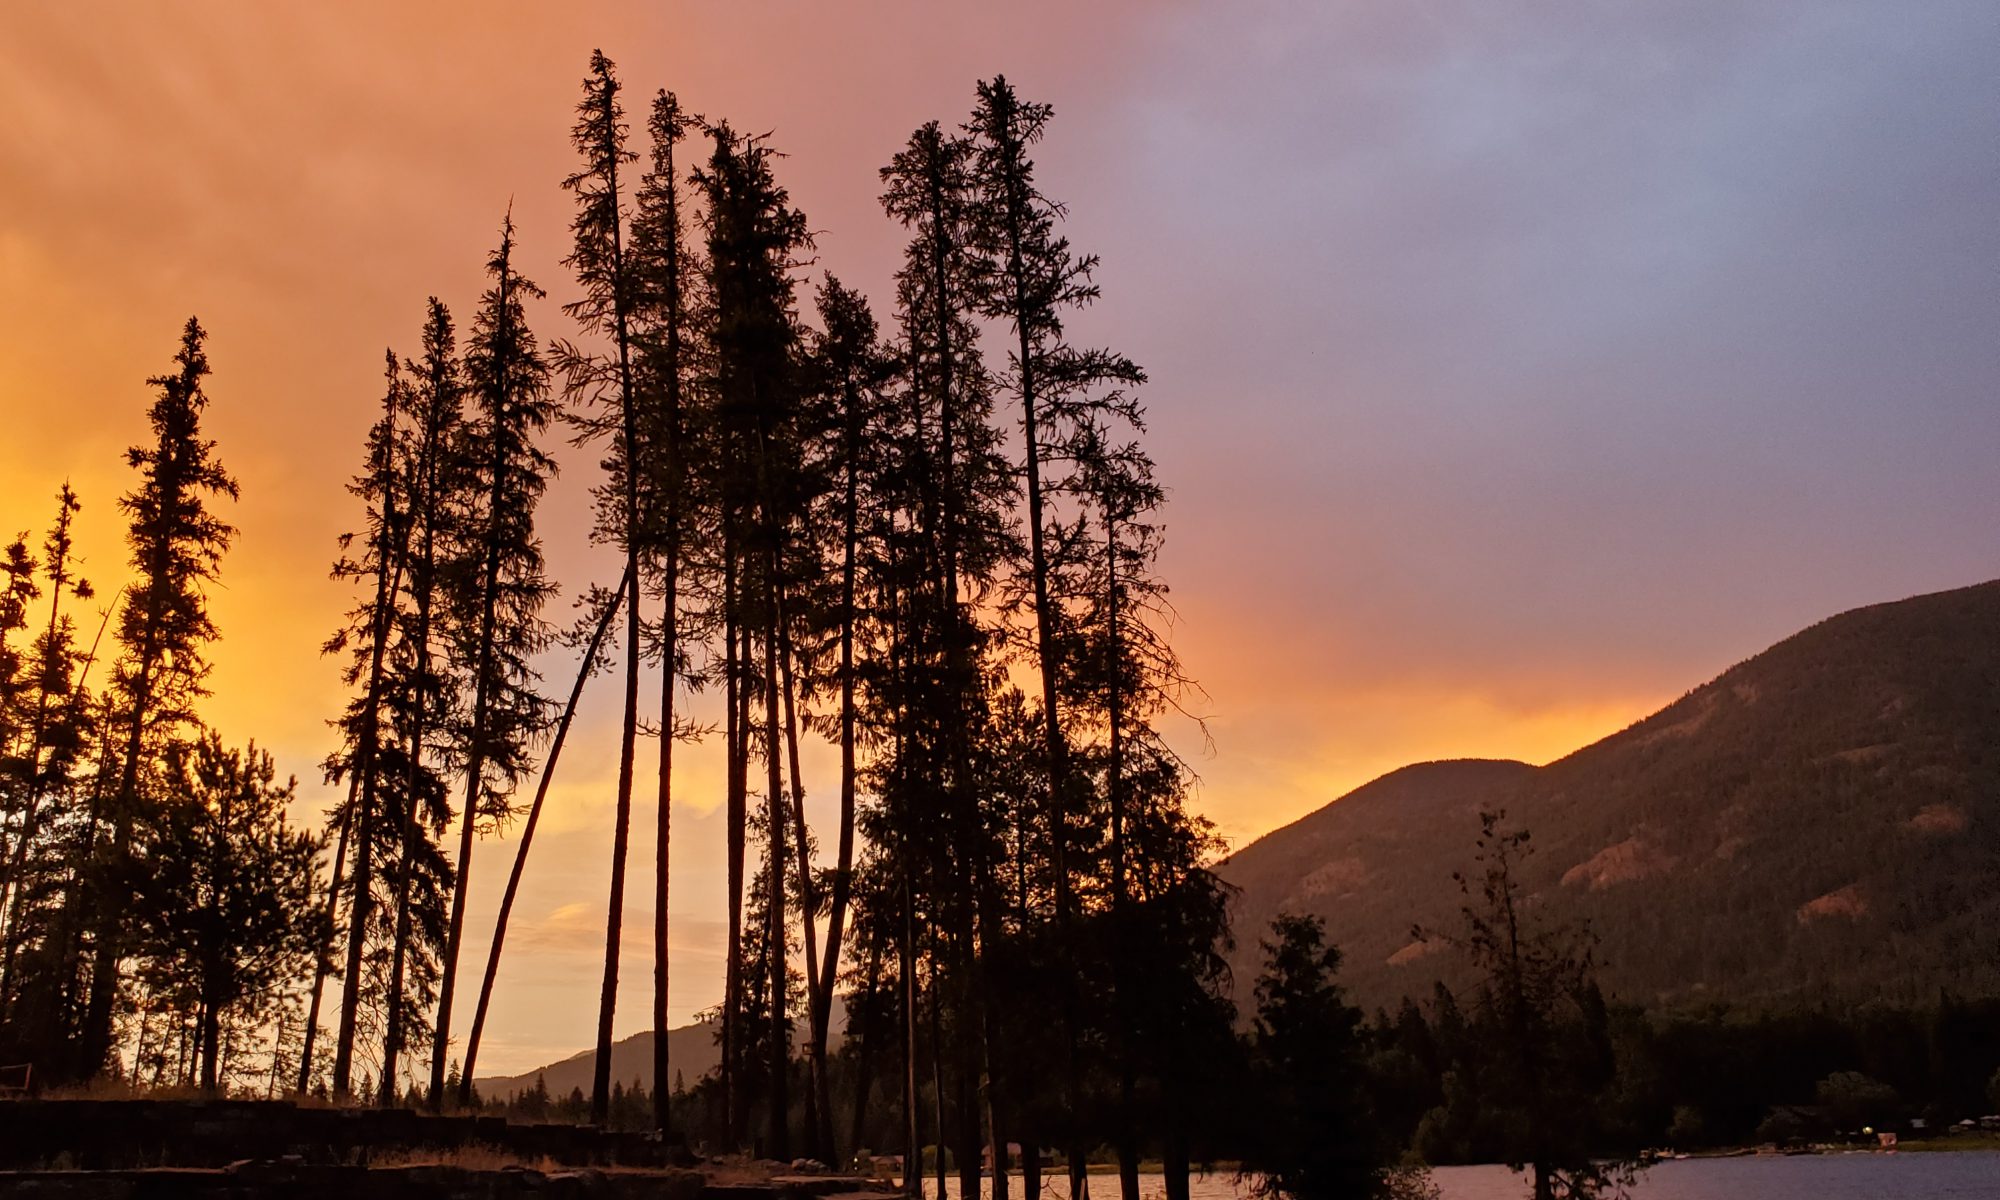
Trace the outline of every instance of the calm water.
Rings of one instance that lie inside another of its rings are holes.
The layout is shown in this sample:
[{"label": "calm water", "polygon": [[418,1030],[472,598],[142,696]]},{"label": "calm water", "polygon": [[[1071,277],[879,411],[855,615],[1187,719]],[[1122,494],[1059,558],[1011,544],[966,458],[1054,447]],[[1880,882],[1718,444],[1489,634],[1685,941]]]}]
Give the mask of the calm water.
[{"label": "calm water", "polygon": [[[1638,1200],[1961,1200],[1968,1198],[2000,1199],[2000,1152],[1868,1154],[1681,1160],[1662,1163],[1643,1176],[1632,1194]],[[1446,1200],[1520,1200],[1529,1194],[1525,1179],[1497,1166],[1438,1168],[1433,1174]],[[1247,1200],[1229,1175],[1213,1175],[1192,1180],[1192,1200]],[[1116,1176],[1092,1176],[1091,1200],[1118,1200]],[[1068,1200],[1066,1177],[1044,1174],[1043,1200]],[[1159,1200],[1165,1193],[1160,1175],[1140,1177],[1144,1200]],[[950,1200],[958,1196],[957,1180],[948,1179]],[[1021,1193],[1017,1176],[1009,1197],[1019,1200]]]}]

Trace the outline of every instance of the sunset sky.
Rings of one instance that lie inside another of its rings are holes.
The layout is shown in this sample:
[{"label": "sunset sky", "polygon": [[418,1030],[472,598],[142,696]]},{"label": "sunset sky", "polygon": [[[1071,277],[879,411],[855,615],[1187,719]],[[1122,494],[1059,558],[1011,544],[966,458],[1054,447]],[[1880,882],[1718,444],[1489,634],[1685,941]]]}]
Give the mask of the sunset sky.
[{"label": "sunset sky", "polygon": [[[817,265],[869,293],[886,323],[903,235],[879,212],[877,170],[924,120],[962,121],[978,79],[1000,72],[1057,112],[1038,167],[1079,248],[1102,255],[1103,303],[1073,328],[1145,366],[1152,449],[1171,494],[1164,569],[1183,620],[1175,642],[1206,690],[1212,753],[1191,725],[1170,730],[1202,775],[1199,806],[1239,845],[1404,762],[1478,754],[1546,761],[1618,728],[1784,635],[1841,609],[2000,576],[2000,32],[1990,0],[1493,4],[1489,0],[942,3],[12,4],[0,31],[0,533],[45,529],[65,477],[82,495],[86,570],[108,596],[122,576],[123,450],[146,436],[147,376],[165,370],[190,312],[212,331],[209,431],[243,488],[219,590],[211,724],[272,749],[316,818],[340,683],[318,648],[352,598],[326,571],[357,509],[345,490],[379,397],[383,347],[413,355],[428,294],[468,317],[501,216],[511,201],[525,269],[551,293],[532,314],[543,340],[566,334],[571,109],[593,47],[615,59],[634,114],[657,86],[785,151],[779,174],[819,234]],[[616,689],[601,681],[569,752],[517,915],[481,1072],[514,1072],[585,1047],[593,1035],[616,744]],[[722,895],[719,754],[691,754],[675,819],[676,1024],[720,999]],[[616,568],[585,536],[596,455],[566,447],[541,522],[560,605]],[[650,887],[629,911],[620,1036],[648,1021]],[[465,950],[477,978],[512,841],[480,845]],[[570,663],[553,656],[548,690],[566,689]]]}]

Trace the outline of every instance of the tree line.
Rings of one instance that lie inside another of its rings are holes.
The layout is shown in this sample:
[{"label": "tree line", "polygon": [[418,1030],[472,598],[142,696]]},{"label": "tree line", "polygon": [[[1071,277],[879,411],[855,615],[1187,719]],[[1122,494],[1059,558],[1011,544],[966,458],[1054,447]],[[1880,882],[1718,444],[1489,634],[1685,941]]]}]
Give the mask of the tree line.
[{"label": "tree line", "polygon": [[[348,687],[324,773],[340,794],[322,830],[295,829],[268,754],[229,746],[198,717],[215,630],[205,601],[234,535],[225,514],[238,489],[203,433],[206,332],[190,319],[172,372],[155,379],[154,442],[132,450],[131,585],[108,605],[110,635],[85,642],[67,532],[77,502],[67,489],[43,555],[14,547],[7,610],[4,1040],[54,1081],[119,1071],[216,1088],[243,1074],[253,1037],[270,1040],[268,1088],[467,1103],[513,901],[578,699],[593,672],[614,671],[623,688],[592,1115],[606,1118],[633,806],[652,807],[655,1077],[666,1079],[670,823],[676,746],[719,739],[726,765],[728,967],[705,1136],[711,1145],[835,1159],[831,1021],[836,991],[869,1016],[866,1060],[897,1071],[907,1138],[949,1138],[963,1163],[1018,1143],[1084,1147],[1109,1127],[1134,1156],[1142,1109],[1188,1084],[1177,1053],[1189,1030],[1222,1021],[1224,889],[1206,869],[1219,843],[1186,803],[1191,776],[1156,728],[1190,688],[1166,637],[1172,614],[1156,569],[1162,492],[1143,444],[1142,370],[1122,353],[1074,341],[1068,325],[1099,298],[1096,257],[1072,248],[1033,160],[1052,113],[994,77],[960,123],[926,122],[880,171],[882,211],[908,235],[887,320],[834,276],[811,276],[811,227],[782,184],[771,142],[688,111],[664,89],[643,100],[640,131],[612,62],[594,54],[576,108],[568,267],[580,292],[551,334],[505,218],[469,324],[432,297],[410,357],[387,351],[378,409],[350,487],[362,517],[331,565],[354,602],[325,643]],[[594,535],[624,560],[619,579],[580,590],[576,627],[558,628],[535,515],[564,436],[600,459]],[[482,841],[517,822],[521,836],[487,963],[465,961],[467,886]],[[809,826],[801,744],[815,737],[839,748],[835,827]],[[581,652],[567,690],[541,679],[535,665],[561,644]],[[696,695],[722,719],[695,720]]]}]

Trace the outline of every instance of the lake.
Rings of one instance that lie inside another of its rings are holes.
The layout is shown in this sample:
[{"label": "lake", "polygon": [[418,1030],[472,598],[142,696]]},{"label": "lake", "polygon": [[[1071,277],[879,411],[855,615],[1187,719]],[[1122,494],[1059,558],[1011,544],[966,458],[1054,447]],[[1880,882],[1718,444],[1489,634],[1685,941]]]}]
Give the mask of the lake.
[{"label": "lake", "polygon": [[[1637,1200],[1929,1200],[2000,1199],[2000,1152],[1961,1152],[1881,1154],[1867,1153],[1802,1156],[1755,1156],[1667,1161],[1647,1172],[1630,1194]],[[1520,1200],[1529,1194],[1525,1179],[1497,1166],[1437,1168],[1433,1174],[1446,1200]],[[1192,1200],[1248,1200],[1248,1192],[1239,1192],[1231,1175],[1196,1176],[1191,1185]],[[1091,1178],[1091,1200],[1117,1200],[1116,1176],[1096,1175]],[[1067,1178],[1045,1174],[1042,1200],[1067,1200]],[[1143,1200],[1159,1200],[1165,1194],[1161,1176],[1141,1176]],[[949,1179],[949,1200],[959,1196],[955,1175]],[[1018,1176],[1009,1197],[1021,1200]]]}]

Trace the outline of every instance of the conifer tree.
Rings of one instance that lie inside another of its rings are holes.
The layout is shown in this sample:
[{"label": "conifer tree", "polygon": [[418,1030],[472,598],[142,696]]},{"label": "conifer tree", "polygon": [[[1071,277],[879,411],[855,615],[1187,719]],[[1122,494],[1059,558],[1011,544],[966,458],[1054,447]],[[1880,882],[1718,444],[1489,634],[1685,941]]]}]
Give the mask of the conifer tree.
[{"label": "conifer tree", "polygon": [[[743,603],[738,638],[747,646],[754,626],[761,635],[766,811],[763,824],[770,856],[766,864],[764,906],[769,1036],[768,1153],[788,1157],[787,1086],[789,1051],[785,955],[768,947],[784,945],[788,848],[786,799],[781,777],[780,668],[778,656],[787,585],[788,549],[798,513],[799,335],[792,302],[790,272],[810,240],[805,222],[771,172],[769,147],[742,139],[724,123],[711,129],[715,150],[697,179],[707,195],[708,263],[716,317],[712,336],[718,421],[743,455],[728,465],[748,469],[732,491],[744,499],[746,549],[735,585]],[[737,713],[738,734],[747,745],[747,712]]]},{"label": "conifer tree", "polygon": [[651,164],[638,189],[634,233],[639,317],[643,331],[636,348],[648,395],[656,402],[646,406],[648,459],[646,523],[661,599],[658,639],[661,675],[654,907],[654,1125],[664,1132],[670,1125],[671,1097],[664,1083],[671,1069],[668,1034],[671,816],[674,745],[682,734],[674,700],[684,657],[680,614],[683,543],[689,522],[686,383],[692,359],[688,297],[690,270],[676,149],[698,122],[682,110],[675,94],[662,90],[656,95],[648,122],[651,144]]},{"label": "conifer tree", "polygon": [[1606,1092],[1614,1073],[1604,1037],[1605,1005],[1597,986],[1594,940],[1586,926],[1547,924],[1529,909],[1516,871],[1532,849],[1527,830],[1507,825],[1504,810],[1483,809],[1477,847],[1478,879],[1454,873],[1465,899],[1460,932],[1444,938],[1458,946],[1484,983],[1472,1026],[1473,1061],[1484,1121],[1509,1167],[1529,1174],[1534,1200],[1623,1195],[1642,1164],[1639,1155],[1607,1156],[1603,1148],[1623,1140],[1605,1134]]},{"label": "conifer tree", "polygon": [[[66,590],[81,600],[92,595],[88,582],[75,577],[71,525],[80,505],[67,482],[59,492],[56,520],[45,540],[41,567],[49,584],[50,599],[47,626],[22,655],[6,648],[4,670],[19,677],[19,687],[6,706],[13,721],[24,728],[26,743],[7,748],[5,790],[0,816],[15,822],[10,832],[0,818],[0,913],[11,913],[23,862],[36,836],[37,811],[46,783],[41,757],[53,734],[70,681],[73,624],[62,608]],[[10,577],[4,602],[0,602],[0,625],[7,633],[26,628],[30,619],[29,604],[41,591],[31,578],[13,577],[12,566],[32,563],[22,539],[9,548]],[[4,1013],[6,985],[0,981],[0,1013]],[[8,915],[4,927],[11,939],[14,918]]]},{"label": "conifer tree", "polygon": [[329,782],[351,779],[350,796],[340,822],[354,856],[348,890],[348,918],[344,981],[332,1072],[332,1090],[337,1097],[347,1097],[361,1013],[364,955],[376,933],[374,868],[384,823],[378,820],[384,737],[384,681],[390,643],[396,631],[408,527],[398,463],[398,426],[406,390],[395,355],[386,353],[384,411],[369,433],[367,470],[349,488],[364,499],[368,532],[359,555],[353,557],[354,535],[345,535],[333,578],[366,580],[372,597],[349,614],[347,624],[327,641],[326,653],[352,652],[345,683],[361,688],[339,723],[348,744],[326,767]]},{"label": "conifer tree", "polygon": [[[1086,415],[1064,449],[1073,471],[1067,485],[1084,507],[1075,521],[1062,528],[1063,563],[1054,576],[1066,606],[1075,613],[1068,657],[1073,665],[1064,694],[1072,712],[1089,713],[1104,732],[1101,752],[1108,887],[1111,1051],[1118,1076],[1117,1135],[1123,1193],[1137,1196],[1139,1153],[1135,1092],[1141,1056],[1137,1029],[1143,999],[1173,992],[1178,977],[1201,974],[1189,964],[1135,951],[1177,943],[1163,931],[1135,928],[1134,864],[1147,875],[1148,891],[1190,899],[1202,894],[1204,830],[1179,814],[1183,767],[1160,738],[1152,720],[1192,691],[1164,629],[1172,618],[1164,585],[1153,572],[1161,535],[1153,517],[1163,499],[1150,458],[1136,441],[1119,441],[1099,423],[1102,412]],[[1153,905],[1162,914],[1187,916],[1187,905]],[[1141,427],[1135,404],[1124,412],[1133,431]],[[1146,981],[1148,963],[1169,976]],[[1131,836],[1151,824],[1151,838]]]},{"label": "conifer tree", "polygon": [[0,586],[0,752],[11,750],[24,726],[22,696],[32,681],[26,669],[30,656],[24,649],[13,644],[14,638],[28,628],[30,608],[41,592],[35,580],[39,565],[28,546],[28,535],[24,532],[5,549],[5,563],[0,565],[0,575],[6,582]]},{"label": "conifer tree", "polygon": [[641,398],[635,393],[632,355],[631,303],[635,288],[625,249],[626,215],[619,171],[638,157],[624,147],[626,130],[612,62],[594,50],[571,137],[584,165],[562,182],[577,198],[573,250],[564,262],[574,270],[585,295],[564,308],[591,332],[611,339],[610,357],[565,350],[563,358],[570,394],[608,406],[615,444],[606,463],[612,478],[602,502],[600,525],[624,550],[627,622],[623,710],[604,957],[592,1099],[593,1119],[602,1124],[609,1112],[611,1051],[637,733],[641,642],[640,579],[641,527],[639,489],[644,467],[639,435]]},{"label": "conifer tree", "polygon": [[834,982],[839,978],[854,871],[859,739],[859,657],[864,651],[864,560],[874,519],[880,462],[874,443],[883,402],[881,392],[894,375],[895,363],[879,345],[876,323],[864,297],[828,275],[818,293],[817,308],[822,330],[814,350],[815,384],[825,411],[819,423],[826,443],[823,453],[829,484],[822,506],[827,512],[819,524],[837,530],[837,590],[830,619],[836,644],[833,683],[837,693],[832,732],[840,752],[839,817],[836,854],[830,880],[826,940],[814,995],[811,1027],[823,1148],[832,1153],[832,1099],[826,1047]]},{"label": "conifer tree", "polygon": [[536,441],[558,413],[549,393],[549,371],[526,320],[525,301],[544,293],[515,269],[513,226],[509,215],[487,270],[494,283],[483,295],[463,364],[472,412],[461,446],[474,500],[446,570],[451,586],[453,657],[466,677],[470,700],[454,734],[453,757],[465,766],[453,893],[441,967],[428,1099],[434,1111],[443,1105],[450,1044],[451,1019],[472,854],[477,834],[508,816],[511,791],[527,767],[528,746],[543,726],[545,703],[537,693],[530,658],[546,644],[548,634],[539,613],[551,592],[534,526],[535,507],[555,466]]},{"label": "conifer tree", "polygon": [[429,1002],[426,988],[411,994],[407,986],[414,957],[426,984],[436,971],[438,885],[451,886],[431,836],[449,823],[449,808],[431,740],[450,715],[453,680],[439,666],[435,648],[444,599],[443,558],[460,534],[458,522],[468,505],[467,487],[476,480],[461,451],[464,384],[451,313],[432,296],[422,336],[423,358],[404,367],[414,381],[409,394],[413,443],[409,473],[409,546],[406,576],[410,612],[396,712],[404,771],[400,851],[395,877],[395,912],[382,1063],[383,1096],[394,1097],[401,1053],[409,1040],[406,1027]]},{"label": "conifer tree", "polygon": [[[996,580],[996,567],[1012,553],[1006,513],[1016,494],[993,421],[993,382],[979,349],[975,304],[979,285],[973,144],[932,122],[920,128],[882,173],[884,210],[912,233],[896,283],[908,375],[907,449],[903,463],[914,539],[901,586],[909,626],[903,650],[916,670],[905,674],[915,718],[898,754],[931,756],[931,766],[910,762],[896,776],[936,795],[909,795],[901,804],[936,807],[919,860],[943,854],[955,863],[936,911],[950,935],[939,943],[959,959],[947,975],[962,1004],[960,1018],[970,1029],[953,1070],[979,1099],[979,1120],[961,1113],[960,1186],[977,1191],[974,1144],[983,1123],[989,1153],[1004,1165],[1006,1150],[992,1073],[986,955],[995,914],[981,899],[992,894],[995,857],[979,782],[987,713],[987,655],[992,639],[982,615]],[[1004,1171],[995,1168],[995,1191],[1005,1195]]]},{"label": "conifer tree", "polygon": [[[1022,102],[1003,76],[978,85],[978,102],[967,130],[975,137],[976,241],[983,259],[979,303],[986,316],[1007,326],[1013,335],[1006,384],[1019,404],[1028,545],[1025,567],[1049,775],[1051,854],[1055,879],[1056,935],[1060,945],[1069,944],[1075,907],[1069,857],[1077,787],[1061,700],[1068,665],[1063,660],[1065,615],[1057,579],[1059,546],[1050,546],[1060,512],[1057,495],[1066,481],[1050,478],[1050,465],[1075,457],[1068,451],[1088,427],[1135,419],[1136,410],[1125,389],[1144,380],[1131,361],[1109,350],[1078,349],[1064,338],[1063,316],[1096,300],[1095,256],[1077,256],[1056,229],[1064,209],[1039,191],[1030,152],[1043,135],[1052,111],[1048,105]],[[1071,1046],[1066,1074],[1073,1106],[1080,1086],[1074,1048],[1080,1016],[1071,997],[1064,1004]],[[1080,1186],[1080,1147],[1072,1147],[1072,1188]]]},{"label": "conifer tree", "polygon": [[242,751],[225,749],[214,733],[206,733],[177,757],[170,790],[141,817],[139,849],[126,874],[135,931],[133,951],[144,965],[143,975],[152,993],[175,992],[185,997],[195,1016],[200,1088],[213,1095],[218,1089],[223,1033],[232,1012],[299,974],[313,949],[315,919],[311,882],[323,843],[320,835],[290,827],[284,812],[296,789],[293,781],[278,785],[271,757],[253,745]]},{"label": "conifer tree", "polygon": [[1326,943],[1320,918],[1282,915],[1272,925],[1271,938],[1262,942],[1266,962],[1256,984],[1257,1009],[1253,1037],[1259,1105],[1254,1151],[1245,1168],[1259,1173],[1259,1195],[1313,1200],[1362,1200],[1382,1194],[1385,1155],[1363,1105],[1361,1017],[1334,981],[1341,955]]},{"label": "conifer tree", "polygon": [[38,882],[42,938],[29,981],[27,963],[12,987],[9,1018],[53,1078],[63,1078],[75,1071],[76,1043],[88,997],[87,951],[97,911],[95,893],[106,884],[103,817],[110,793],[117,781],[119,756],[125,744],[117,722],[121,698],[113,687],[93,695],[88,686],[91,669],[97,661],[128,589],[121,589],[102,613],[89,649],[79,656],[66,719],[76,739],[67,802],[51,815],[46,875]]},{"label": "conifer tree", "polygon": [[[192,702],[203,693],[208,668],[202,650],[218,635],[207,611],[205,587],[214,580],[236,530],[209,509],[214,499],[237,499],[238,485],[216,458],[214,442],[202,438],[200,421],[208,402],[203,383],[210,370],[204,346],[206,332],[192,316],[184,328],[173,371],[147,381],[159,391],[150,413],[154,443],[128,450],[128,463],[141,474],[139,486],[119,502],[130,519],[131,564],[137,577],[119,614],[118,633],[123,650],[112,679],[121,749],[115,787],[107,796],[111,836],[101,851],[110,874],[122,871],[152,778],[152,754],[193,717]],[[101,891],[92,923],[95,941],[77,1065],[79,1075],[99,1071],[110,1051],[125,937],[124,913],[108,891]]]},{"label": "conifer tree", "polygon": [[46,932],[49,903],[55,896],[44,825],[51,807],[65,797],[84,744],[87,695],[82,688],[82,669],[88,659],[76,646],[74,619],[65,608],[65,600],[86,601],[95,594],[89,582],[78,574],[72,526],[82,504],[66,481],[58,492],[56,518],[43,543],[42,567],[49,597],[48,618],[28,657],[30,690],[26,692],[28,735],[25,753],[14,760],[9,806],[19,814],[7,858],[0,860],[0,996],[0,1024],[15,1025],[16,964],[28,944]]}]

